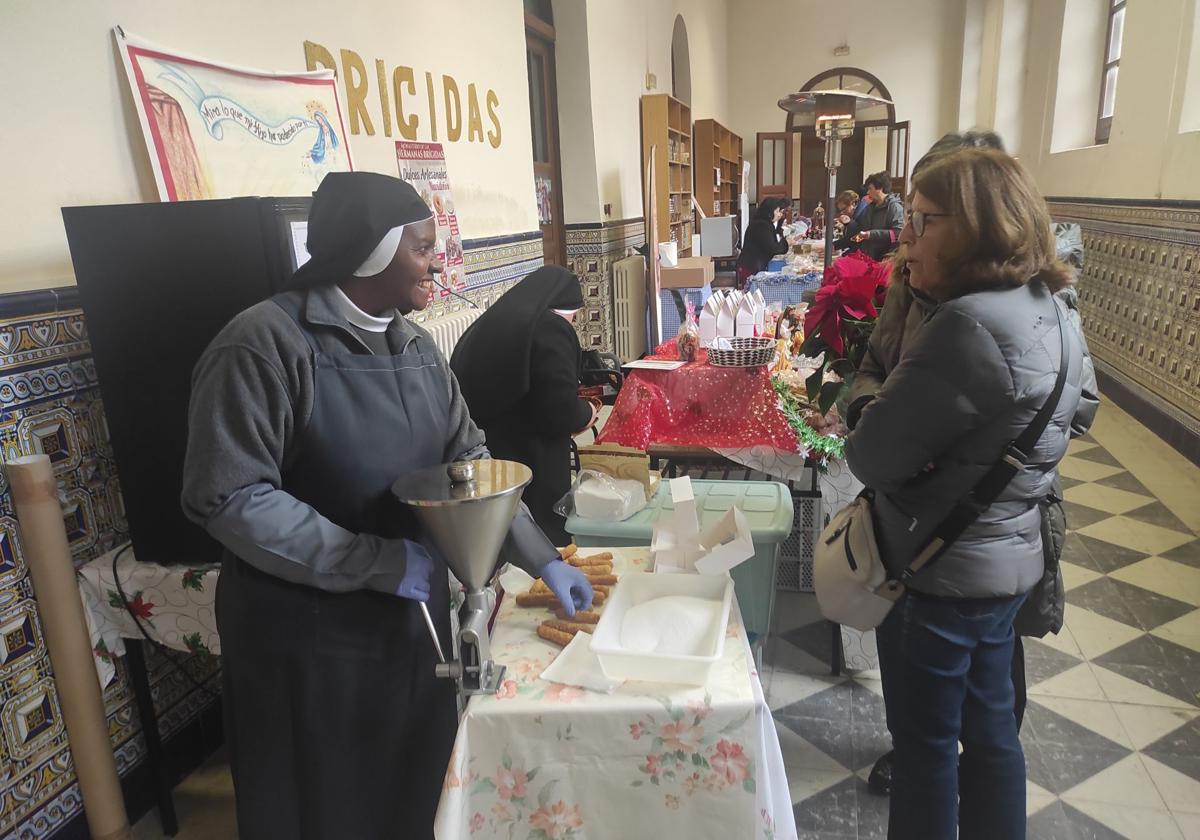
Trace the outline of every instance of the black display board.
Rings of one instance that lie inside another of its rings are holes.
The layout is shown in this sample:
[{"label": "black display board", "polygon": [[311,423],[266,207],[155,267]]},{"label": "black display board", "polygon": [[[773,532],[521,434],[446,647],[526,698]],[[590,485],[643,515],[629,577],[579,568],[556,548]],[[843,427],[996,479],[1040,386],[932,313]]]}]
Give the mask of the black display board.
[{"label": "black display board", "polygon": [[226,200],[63,208],[63,216],[118,470],[134,552],[139,560],[168,564],[213,562],[220,559],[219,545],[183,515],[180,504],[191,372],[207,344],[234,315],[283,287],[293,268],[289,222],[306,219],[309,199],[241,198]]}]

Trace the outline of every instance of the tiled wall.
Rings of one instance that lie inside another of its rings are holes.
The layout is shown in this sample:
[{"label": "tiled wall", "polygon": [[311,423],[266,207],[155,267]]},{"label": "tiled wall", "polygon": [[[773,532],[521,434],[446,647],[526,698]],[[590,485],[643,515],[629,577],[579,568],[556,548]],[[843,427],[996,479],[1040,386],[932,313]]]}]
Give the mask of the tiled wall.
[{"label": "tiled wall", "polygon": [[611,352],[615,350],[612,264],[626,256],[630,248],[641,247],[645,242],[643,221],[639,218],[605,223],[568,225],[566,231],[566,249],[569,268],[580,277],[584,293],[584,308],[576,317],[575,324],[584,349],[597,349]]},{"label": "tiled wall", "polygon": [[[64,513],[75,563],[85,563],[128,539],[121,494],[84,320],[75,288],[0,296],[0,443],[5,458],[42,452],[50,455],[68,503]],[[10,493],[0,472],[0,839],[21,840],[49,837],[82,814],[82,804],[72,770],[69,749],[29,578],[23,561]],[[485,306],[542,263],[540,232],[465,243],[469,298]],[[160,657],[148,657],[152,689],[164,738],[176,733],[214,702]],[[118,663],[118,676],[104,696],[119,771],[124,776],[141,762],[145,749],[123,663]],[[219,661],[190,658],[184,663],[195,679],[206,680],[218,673]],[[455,298],[438,298],[425,317],[435,317],[468,306]]]},{"label": "tiled wall", "polygon": [[1081,224],[1084,248],[1084,271],[1080,283],[1081,314],[1088,342],[1099,371],[1112,379],[1121,391],[1138,399],[1168,422],[1172,429],[1150,426],[1157,432],[1170,438],[1168,442],[1187,453],[1200,439],[1200,203],[1107,201],[1079,199],[1050,199],[1050,209],[1056,221],[1073,221]]}]

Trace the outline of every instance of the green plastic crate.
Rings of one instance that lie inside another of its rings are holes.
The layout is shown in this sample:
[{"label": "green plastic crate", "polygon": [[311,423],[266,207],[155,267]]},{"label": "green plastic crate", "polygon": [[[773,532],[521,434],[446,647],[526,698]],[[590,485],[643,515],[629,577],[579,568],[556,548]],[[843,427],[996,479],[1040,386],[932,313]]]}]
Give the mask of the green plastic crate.
[{"label": "green plastic crate", "polygon": [[[693,480],[692,484],[701,530],[714,522],[735,506],[741,508],[750,527],[756,555],[734,568],[732,574],[744,625],[753,640],[765,637],[770,629],[774,598],[776,574],[781,545],[791,532],[793,525],[793,503],[790,490],[782,483],[758,481],[721,481]],[[571,516],[566,520],[566,529],[580,547],[626,547],[649,546],[653,529],[662,511],[674,509],[668,482],[663,481],[647,507],[629,519],[619,522],[606,522]]]}]

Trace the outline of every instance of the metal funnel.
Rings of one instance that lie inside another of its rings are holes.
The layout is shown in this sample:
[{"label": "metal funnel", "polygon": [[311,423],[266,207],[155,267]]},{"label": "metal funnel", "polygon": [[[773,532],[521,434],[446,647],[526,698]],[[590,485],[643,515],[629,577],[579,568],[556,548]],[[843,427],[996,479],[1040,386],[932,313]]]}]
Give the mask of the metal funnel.
[{"label": "metal funnel", "polygon": [[485,459],[434,466],[401,476],[393,485],[392,492],[401,502],[411,506],[424,531],[468,592],[482,591],[494,571],[501,547],[517,511],[523,489],[532,480],[532,472],[527,466],[511,461]]}]

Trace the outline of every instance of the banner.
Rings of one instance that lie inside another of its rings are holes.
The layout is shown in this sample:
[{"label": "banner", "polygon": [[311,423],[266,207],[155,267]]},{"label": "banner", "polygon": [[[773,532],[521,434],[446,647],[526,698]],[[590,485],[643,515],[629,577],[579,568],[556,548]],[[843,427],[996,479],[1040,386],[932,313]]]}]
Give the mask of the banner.
[{"label": "banner", "polygon": [[353,170],[334,72],[330,70],[287,74],[249,70],[210,62],[158,47],[117,27],[115,31],[162,201],[240,197],[249,195],[310,196],[327,172]]},{"label": "banner", "polygon": [[[467,286],[461,234],[451,193],[444,151],[441,143],[397,141],[395,145],[400,178],[413,186],[433,211],[437,227],[437,256],[446,268],[441,282],[458,293]],[[450,291],[440,289],[441,298],[449,297]]]}]

